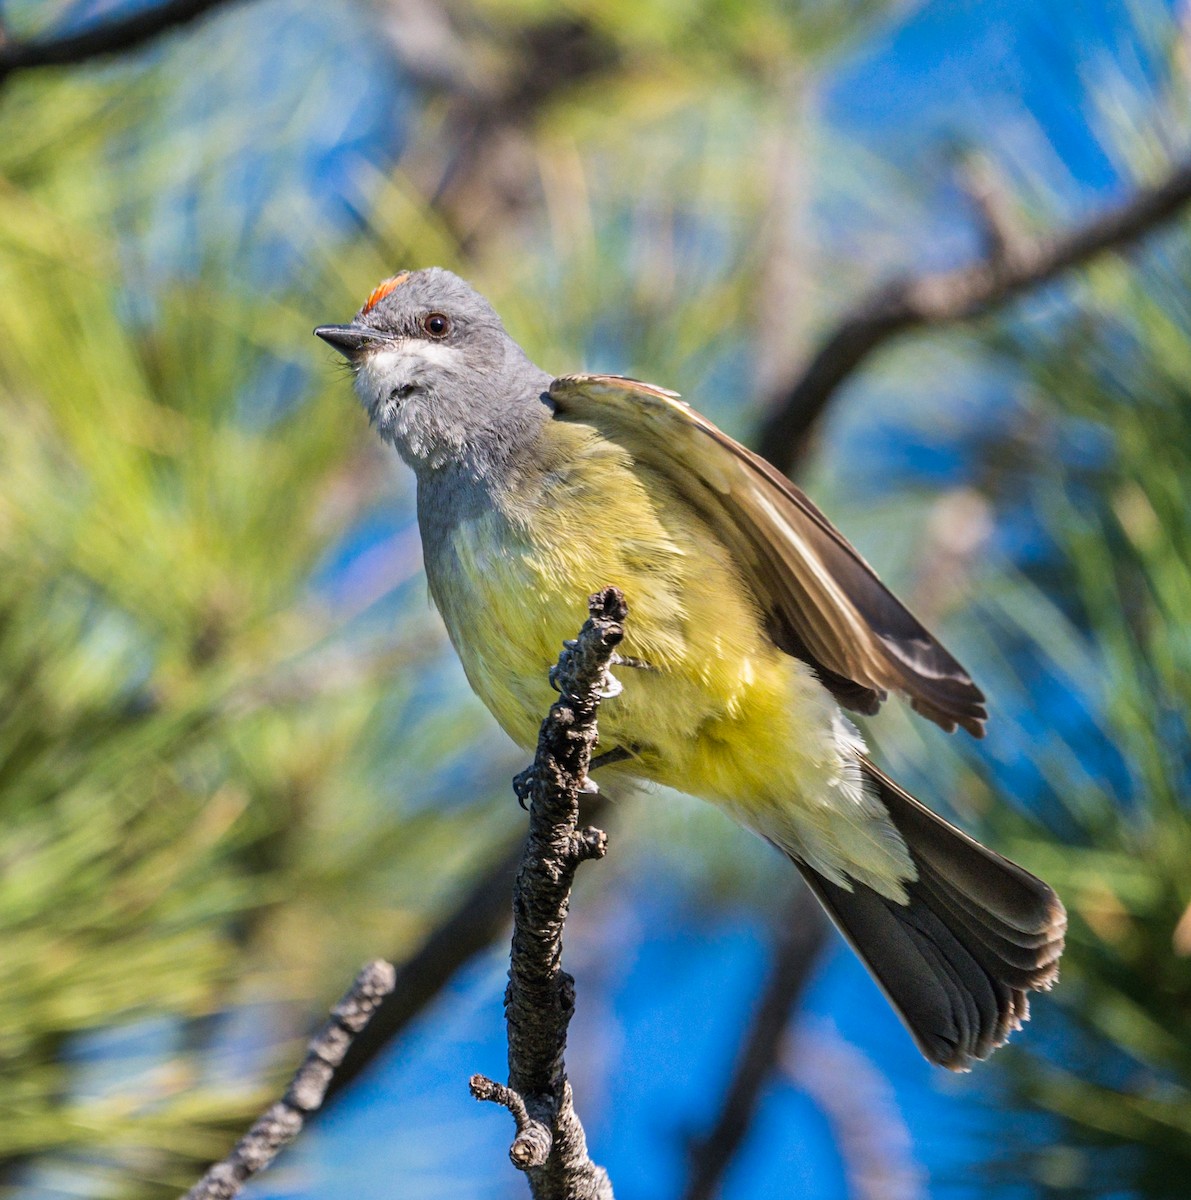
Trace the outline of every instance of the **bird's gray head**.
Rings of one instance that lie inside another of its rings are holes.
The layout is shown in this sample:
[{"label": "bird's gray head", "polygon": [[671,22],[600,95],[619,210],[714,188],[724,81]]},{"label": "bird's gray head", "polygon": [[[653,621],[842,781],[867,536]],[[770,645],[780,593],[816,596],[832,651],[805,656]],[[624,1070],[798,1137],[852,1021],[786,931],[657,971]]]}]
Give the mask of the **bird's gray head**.
[{"label": "bird's gray head", "polygon": [[346,356],[354,371],[356,392],[378,430],[419,473],[457,464],[481,475],[509,454],[550,415],[542,397],[551,377],[533,365],[507,332],[490,304],[461,279],[440,267],[396,274],[376,287],[350,324],[321,326],[313,332]]}]

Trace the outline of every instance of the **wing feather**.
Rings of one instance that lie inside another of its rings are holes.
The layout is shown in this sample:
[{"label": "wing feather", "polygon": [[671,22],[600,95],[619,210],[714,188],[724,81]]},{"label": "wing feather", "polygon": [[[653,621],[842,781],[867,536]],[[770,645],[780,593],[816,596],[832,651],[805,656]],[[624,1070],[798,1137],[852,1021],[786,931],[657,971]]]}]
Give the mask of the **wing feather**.
[{"label": "wing feather", "polygon": [[559,417],[593,424],[628,450],[637,460],[664,475],[679,494],[699,511],[734,554],[767,615],[774,640],[784,650],[810,663],[841,704],[860,712],[874,713],[890,690],[905,694],[916,710],[949,731],[960,725],[979,738],[987,715],[982,694],[961,666],[883,585],[873,570],[805,495],[770,464],[729,437],[672,392],[628,378],[602,375],[568,375],[552,382],[549,393]]}]

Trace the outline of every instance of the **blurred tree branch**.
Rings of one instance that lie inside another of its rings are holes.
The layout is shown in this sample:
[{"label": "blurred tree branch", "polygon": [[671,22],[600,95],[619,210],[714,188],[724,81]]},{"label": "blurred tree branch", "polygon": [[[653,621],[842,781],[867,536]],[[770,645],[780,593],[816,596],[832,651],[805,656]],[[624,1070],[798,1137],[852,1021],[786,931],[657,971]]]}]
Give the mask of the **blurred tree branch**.
[{"label": "blurred tree branch", "polygon": [[[771,415],[763,425],[757,445],[760,454],[786,472],[801,462],[811,444],[812,434],[841,387],[877,351],[896,336],[915,329],[945,325],[979,316],[1103,253],[1126,247],[1180,213],[1191,199],[1191,160],[1176,164],[1163,181],[1137,191],[1118,206],[1063,234],[1038,239],[1012,234],[999,223],[985,231],[990,253],[982,260],[956,270],[894,280],[874,292],[841,318],[794,380],[778,392]],[[986,225],[995,211],[985,194],[979,205]]]},{"label": "blurred tree branch", "polygon": [[583,85],[617,63],[617,50],[588,20],[567,15],[551,16],[534,24],[472,36],[460,30],[449,8],[423,0],[391,0],[388,27],[396,59],[409,79],[431,96],[446,101],[441,126],[412,149],[406,168],[435,211],[445,219],[463,255],[474,257],[485,239],[505,232],[533,203],[538,173],[533,163],[527,134],[545,107],[567,91]]},{"label": "blurred tree branch", "polygon": [[[336,1099],[368,1066],[432,1002],[462,966],[493,943],[507,925],[509,920],[508,897],[523,850],[520,838],[481,874],[442,921],[433,929],[416,952],[398,965],[396,983],[364,1031],[354,1040],[330,1084],[322,1112],[331,1106]],[[608,806],[602,794],[584,797],[584,815],[587,820],[599,819]]]},{"label": "blurred tree branch", "polygon": [[223,1161],[213,1165],[186,1195],[185,1200],[230,1200],[240,1192],[245,1182],[272,1163],[281,1149],[301,1132],[306,1116],[320,1108],[328,1084],[353,1039],[366,1025],[382,1000],[394,987],[394,970],[390,963],[378,960],[364,966],[348,991],[332,1010],[330,1019],[310,1043],[305,1057],[283,1098],[268,1108]]},{"label": "blurred tree branch", "polygon": [[575,870],[583,861],[604,857],[607,836],[599,829],[578,827],[580,793],[586,789],[592,749],[597,741],[596,715],[601,698],[613,694],[608,670],[622,637],[627,607],[619,589],[608,588],[589,597],[589,617],[575,642],[567,646],[550,678],[561,694],[542,725],[533,765],[515,781],[519,796],[529,804],[529,830],[514,886],[512,951],[505,1003],[508,1028],[509,1086],[475,1075],[470,1086],[474,1097],[506,1106],[516,1119],[516,1135],[509,1152],[512,1163],[527,1174],[535,1200],[611,1200],[613,1192],[607,1173],[589,1159],[584,1131],[575,1109],[564,1060],[567,1033],[575,1002],[573,978],[561,969],[562,937]]},{"label": "blurred tree branch", "polygon": [[719,1112],[709,1132],[697,1140],[692,1147],[684,1200],[709,1200],[717,1194],[726,1171],[740,1147],[757,1110],[764,1087],[775,1072],[790,1015],[805,990],[815,963],[827,942],[828,925],[822,909],[806,887],[798,882],[781,919],[781,928],[775,940],[772,969],[749,1026]]},{"label": "blurred tree branch", "polygon": [[203,15],[229,2],[229,0],[164,0],[164,2],[74,33],[47,36],[27,41],[10,39],[0,24],[0,84],[15,72],[46,67],[75,65],[100,57],[123,53],[146,44],[167,31],[186,25]]}]

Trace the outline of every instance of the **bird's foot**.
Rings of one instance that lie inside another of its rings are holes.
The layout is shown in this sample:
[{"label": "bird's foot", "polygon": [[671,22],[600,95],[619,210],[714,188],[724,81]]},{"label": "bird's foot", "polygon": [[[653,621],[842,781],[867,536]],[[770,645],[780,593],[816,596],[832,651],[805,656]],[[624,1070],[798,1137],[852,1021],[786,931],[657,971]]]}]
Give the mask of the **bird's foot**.
[{"label": "bird's foot", "polygon": [[519,804],[523,811],[528,811],[528,802],[533,786],[534,772],[532,764],[513,777],[513,789]]},{"label": "bird's foot", "polygon": [[[560,692],[561,688],[558,681],[562,663],[560,660],[550,667],[548,673],[548,679],[551,686],[556,692]],[[568,639],[563,641],[564,653],[564,657],[566,657],[566,653],[574,649],[577,644],[577,639]]]},{"label": "bird's foot", "polygon": [[599,787],[595,780],[591,778],[591,773],[600,768],[624,761],[634,757],[635,750],[617,747],[591,758],[588,767],[588,773],[580,784],[580,793],[591,795],[599,794]]},{"label": "bird's foot", "polygon": [[628,749],[620,747],[616,747],[591,758],[588,768],[589,772],[620,762],[625,761],[633,757],[636,752],[632,749]]},{"label": "bird's foot", "polygon": [[626,656],[614,653],[610,661],[612,666],[625,666],[635,669],[647,671],[655,671],[658,669],[654,665],[643,659],[631,656]]},{"label": "bird's foot", "polygon": [[597,696],[602,700],[612,699],[620,695],[623,691],[623,685],[609,670],[605,668],[597,690]]},{"label": "bird's foot", "polygon": [[[610,667],[622,666],[637,670],[652,671],[657,669],[645,659],[617,654],[613,654],[610,663]],[[611,674],[611,669],[605,671],[601,685],[601,689],[598,693],[601,699],[609,699],[620,695],[623,691],[623,684]]]}]

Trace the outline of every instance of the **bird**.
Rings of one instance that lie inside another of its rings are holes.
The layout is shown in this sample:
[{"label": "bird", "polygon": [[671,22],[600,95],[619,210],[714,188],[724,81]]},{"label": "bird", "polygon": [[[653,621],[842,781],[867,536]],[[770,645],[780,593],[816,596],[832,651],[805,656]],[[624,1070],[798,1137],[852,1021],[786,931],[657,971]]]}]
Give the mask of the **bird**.
[{"label": "bird", "polygon": [[1029,1017],[1029,992],[1049,989],[1056,978],[1066,925],[1064,905],[1046,883],[934,813],[880,770],[847,712],[873,716],[892,692],[941,728],[983,736],[986,700],[963,667],[888,590],[868,564],[798,487],[667,389],[618,375],[549,373],[533,363],[483,296],[446,268],[403,270],[378,284],[349,323],[318,326],[313,333],[348,359],[357,395],[378,433],[412,470],[428,588],[471,687],[514,741],[530,750],[551,697],[548,675],[561,643],[583,623],[588,595],[612,584],[629,603],[617,697],[600,712],[601,759],[612,773],[669,786],[712,803],[786,854],[870,972],[928,1061],[959,1072],[986,1057]]}]

